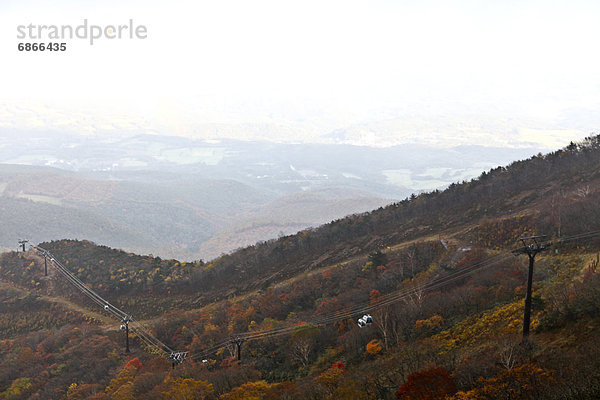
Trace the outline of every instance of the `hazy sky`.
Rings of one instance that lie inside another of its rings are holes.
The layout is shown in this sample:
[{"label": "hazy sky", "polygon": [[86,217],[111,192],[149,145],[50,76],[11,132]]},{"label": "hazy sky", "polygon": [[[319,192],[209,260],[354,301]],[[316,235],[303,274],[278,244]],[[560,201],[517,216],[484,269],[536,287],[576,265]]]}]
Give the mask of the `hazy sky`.
[{"label": "hazy sky", "polygon": [[[468,123],[507,129],[525,129],[532,138],[531,129],[553,130],[548,145],[596,130],[600,105],[600,1],[491,1],[281,1],[151,1],[68,1],[0,0],[1,73],[0,78],[0,126],[68,130],[80,132],[140,130],[207,137],[222,132],[207,130],[210,124],[262,124],[280,127],[272,131],[275,140],[318,140],[319,136],[347,126],[397,119],[400,125],[387,126],[388,134],[380,136],[376,128],[369,128],[375,142],[389,140],[392,135],[415,135],[414,130],[446,136],[463,117]],[[18,52],[17,25],[80,25],[87,17],[89,24],[106,25],[126,24],[130,19],[147,27],[148,37],[143,40],[99,40],[92,46],[85,40],[67,40],[67,52]],[[250,138],[261,133],[224,130],[227,135]],[[486,143],[485,135],[497,136],[502,133],[482,130],[476,140]]]}]

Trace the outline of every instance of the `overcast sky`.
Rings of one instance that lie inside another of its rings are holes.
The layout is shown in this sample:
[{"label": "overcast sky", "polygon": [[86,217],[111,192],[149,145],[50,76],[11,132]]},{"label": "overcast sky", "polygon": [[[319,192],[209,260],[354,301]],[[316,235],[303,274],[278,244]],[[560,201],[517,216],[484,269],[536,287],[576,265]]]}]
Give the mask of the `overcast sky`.
[{"label": "overcast sky", "polygon": [[[547,129],[553,132],[547,140],[550,145],[595,131],[600,107],[600,1],[494,1],[324,1],[246,1],[67,1],[1,0],[0,5],[0,126],[68,130],[89,134],[97,130],[139,130],[169,134],[208,137],[216,133],[206,132],[206,124],[268,124],[287,127],[275,131],[275,140],[319,141],[320,135],[349,126],[387,120],[406,120],[394,134],[410,136],[415,126],[437,118],[459,120],[510,120],[509,129]],[[17,25],[80,25],[87,17],[89,24],[116,25],[133,22],[147,26],[148,38],[141,40],[99,40],[92,46],[85,40],[67,40],[66,52],[18,52]],[[389,140],[391,134],[381,138],[373,127],[374,142]],[[435,127],[425,131],[447,136],[447,131]],[[486,143],[484,133],[473,140]],[[257,132],[238,135],[250,139]],[[503,132],[485,132],[492,136]]]}]

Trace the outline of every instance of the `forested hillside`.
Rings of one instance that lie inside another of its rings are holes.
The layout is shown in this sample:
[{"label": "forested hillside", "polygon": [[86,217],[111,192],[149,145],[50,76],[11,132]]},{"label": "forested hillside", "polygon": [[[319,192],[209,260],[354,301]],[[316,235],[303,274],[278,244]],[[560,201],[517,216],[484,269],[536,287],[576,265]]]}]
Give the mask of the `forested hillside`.
[{"label": "forested hillside", "polygon": [[[453,184],[446,190],[418,195],[372,212],[350,216],[313,229],[250,246],[210,261],[188,262],[136,255],[85,241],[65,239],[41,244],[90,288],[149,327],[150,333],[175,350],[189,352],[189,358],[173,366],[133,333],[131,354],[124,354],[124,335],[117,321],[84,295],[50,264],[49,275],[44,277],[44,260],[34,251],[3,254],[0,259],[0,333],[0,398],[131,399],[467,399],[591,399],[600,397],[600,277],[597,270],[600,254],[600,135],[549,154],[537,156],[486,172],[476,180]],[[510,252],[519,246],[519,237],[545,233],[548,249],[536,258],[534,279],[532,331],[528,342],[521,339],[524,291],[527,277],[526,258]],[[356,320],[368,312],[374,321],[359,329]],[[247,338],[241,345],[241,361],[236,352],[235,338]]]},{"label": "forested hillside", "polygon": [[68,172],[55,168],[0,164],[0,218],[6,227],[0,234],[0,249],[12,249],[15,235],[41,241],[62,237],[81,238],[143,254],[195,259],[210,258],[265,239],[319,225],[332,219],[387,204],[391,201],[374,197],[363,191],[332,186],[327,189],[305,190],[299,193],[281,194],[269,189],[255,187],[230,179],[221,179],[191,172],[151,171],[138,171],[130,173]]}]

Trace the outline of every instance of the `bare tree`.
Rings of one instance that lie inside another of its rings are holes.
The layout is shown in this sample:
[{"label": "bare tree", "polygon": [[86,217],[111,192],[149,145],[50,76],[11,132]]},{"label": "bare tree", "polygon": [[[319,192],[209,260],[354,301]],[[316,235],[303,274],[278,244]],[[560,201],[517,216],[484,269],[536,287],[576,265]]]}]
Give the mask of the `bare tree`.
[{"label": "bare tree", "polygon": [[314,338],[318,331],[318,329],[313,325],[305,325],[299,327],[293,332],[289,342],[289,351],[292,359],[306,368],[310,363],[310,358],[314,345]]},{"label": "bare tree", "polygon": [[409,262],[411,269],[411,276],[415,276],[415,270],[414,272],[416,260],[416,246],[412,245],[407,252],[407,257],[408,255]]},{"label": "bare tree", "polygon": [[512,338],[506,338],[500,341],[498,345],[498,351],[497,356],[499,360],[498,364],[507,370],[513,369],[517,363],[520,353],[520,343],[518,339],[510,337]]},{"label": "bare tree", "polygon": [[385,349],[388,350],[389,346],[388,345],[388,338],[389,332],[391,325],[392,316],[390,314],[390,310],[389,306],[379,309],[375,314],[373,320],[373,324],[378,330],[383,338],[384,344]]},{"label": "bare tree", "polygon": [[588,196],[590,193],[590,187],[588,184],[587,186],[579,188],[575,191],[575,195],[580,198],[584,198]]},{"label": "bare tree", "polygon": [[306,368],[310,363],[310,356],[313,346],[313,341],[311,337],[305,336],[300,336],[292,339],[290,345],[290,353],[293,360],[299,363]]}]

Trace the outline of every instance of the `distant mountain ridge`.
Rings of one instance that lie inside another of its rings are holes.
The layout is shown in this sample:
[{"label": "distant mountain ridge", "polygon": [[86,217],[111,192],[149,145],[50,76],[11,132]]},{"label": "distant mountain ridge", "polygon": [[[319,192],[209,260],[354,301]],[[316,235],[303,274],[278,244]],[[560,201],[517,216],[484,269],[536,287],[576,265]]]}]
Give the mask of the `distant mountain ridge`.
[{"label": "distant mountain ridge", "polygon": [[[23,234],[39,241],[65,237],[76,238],[81,237],[144,254],[153,254],[181,259],[209,259],[235,249],[325,223],[348,215],[367,211],[415,193],[439,188],[479,175],[482,171],[511,160],[532,154],[533,149],[488,148],[480,146],[461,146],[443,148],[421,145],[407,145],[385,148],[375,148],[349,145],[289,144],[227,140],[191,140],[186,138],[146,135],[118,138],[87,136],[39,136],[34,132],[8,131],[2,127],[0,139],[0,202],[11,198],[13,210],[29,210],[40,217],[26,221],[21,215]],[[61,216],[60,223],[51,228],[45,225],[42,217],[51,209]],[[5,206],[6,218],[17,224],[19,214]],[[98,224],[108,235],[94,229],[85,218]],[[13,244],[5,238],[0,247],[10,248]]]}]

